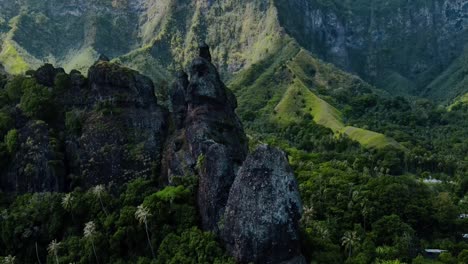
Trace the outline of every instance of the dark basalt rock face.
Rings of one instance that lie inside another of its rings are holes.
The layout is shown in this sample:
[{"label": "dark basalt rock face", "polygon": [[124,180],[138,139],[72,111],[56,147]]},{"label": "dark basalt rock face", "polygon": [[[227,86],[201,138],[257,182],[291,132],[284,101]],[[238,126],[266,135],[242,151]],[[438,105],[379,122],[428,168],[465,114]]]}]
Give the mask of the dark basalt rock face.
[{"label": "dark basalt rock face", "polygon": [[173,118],[175,125],[177,129],[182,129],[183,127],[187,111],[187,104],[185,98],[186,90],[189,84],[188,77],[185,72],[181,71],[177,75],[176,79],[172,85],[170,92],[170,97],[172,108]]},{"label": "dark basalt rock face", "polygon": [[222,224],[222,236],[228,250],[240,263],[305,263],[304,258],[300,255],[299,246],[299,221],[301,217],[302,207],[297,184],[285,154],[278,149],[264,145],[260,147],[248,156],[237,176],[231,189]]},{"label": "dark basalt rock face", "polygon": [[199,178],[199,188],[198,203],[202,224],[205,229],[217,232],[218,228],[217,223],[222,215],[227,200],[230,187],[235,178],[236,172],[245,158],[248,150],[246,137],[241,123],[234,111],[237,106],[235,97],[222,82],[216,69],[210,61],[209,46],[201,46],[200,51],[200,56],[193,61],[189,67],[188,81],[186,75],[181,73],[172,87],[171,96],[173,111],[173,118],[177,128],[167,145],[164,166],[164,173],[169,183],[174,182],[174,178],[197,174]]},{"label": "dark basalt rock face", "polygon": [[50,136],[48,125],[41,121],[30,121],[18,130],[16,151],[5,177],[1,178],[0,190],[7,191],[12,191],[20,193],[33,192],[51,192],[64,190],[64,172],[63,155],[57,151],[58,143],[55,139]]},{"label": "dark basalt rock face", "polygon": [[150,79],[126,68],[104,61],[100,61],[91,67],[88,74],[89,78],[87,82],[78,72],[72,72],[70,76],[72,87],[69,92],[73,94],[85,88],[86,98],[71,102],[73,111],[77,114],[82,122],[79,133],[69,136],[66,141],[66,152],[70,160],[77,161],[70,165],[70,172],[81,179],[80,185],[90,186],[110,183],[121,184],[138,177],[152,177],[152,171],[159,167],[162,149],[167,134],[167,112],[157,104],[157,100],[154,94],[154,86]]},{"label": "dark basalt rock face", "polygon": [[210,54],[209,46],[205,43],[201,43],[199,47],[199,57],[203,58],[209,61],[210,62],[212,61],[211,52]]}]

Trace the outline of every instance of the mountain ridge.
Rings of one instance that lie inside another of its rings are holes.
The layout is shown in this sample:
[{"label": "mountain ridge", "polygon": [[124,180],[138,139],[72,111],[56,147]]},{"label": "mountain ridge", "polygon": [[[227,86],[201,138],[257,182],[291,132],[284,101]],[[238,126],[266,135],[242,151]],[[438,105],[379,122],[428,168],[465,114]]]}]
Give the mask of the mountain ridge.
[{"label": "mountain ridge", "polygon": [[[90,66],[100,54],[104,54],[151,77],[156,83],[169,81],[170,73],[184,67],[196,55],[192,52],[200,41],[207,41],[212,47],[214,61],[227,80],[232,79],[232,74],[246,68],[278,51],[286,35],[290,36],[316,56],[355,74],[378,87],[391,92],[406,95],[426,95],[431,84],[443,87],[435,81],[462,52],[463,46],[467,39],[467,8],[461,0],[451,1],[444,0],[418,1],[407,6],[402,2],[389,3],[385,2],[366,5],[362,2],[318,1],[314,0],[276,1],[257,0],[253,1],[198,1],[194,2],[179,0],[149,1],[104,1],[95,3],[67,2],[56,3],[52,1],[40,4],[24,0],[22,12],[13,4],[2,3],[3,29],[0,34],[3,44],[0,60],[10,72],[17,73],[26,71],[26,65],[36,69],[44,59],[68,70],[73,68],[84,69]],[[33,28],[44,28],[43,36],[39,36],[33,41],[37,47],[24,43],[25,32]],[[66,36],[52,46],[44,37],[55,35]],[[453,94],[438,93],[438,101],[444,102],[453,99]],[[11,60],[24,60],[23,64],[10,69]],[[56,27],[60,22],[64,24],[62,31],[70,29],[65,35]],[[424,34],[429,31],[440,33],[437,38]],[[366,26],[366,17],[370,17],[372,26]],[[105,39],[112,40],[111,45],[102,45]],[[79,26],[83,18],[87,18],[85,26]],[[383,22],[391,16],[389,25],[385,26]],[[63,17],[68,15],[72,18],[67,21]],[[149,68],[159,68],[158,72]],[[409,42],[418,44],[410,46]],[[92,16],[90,10],[96,13]]]}]

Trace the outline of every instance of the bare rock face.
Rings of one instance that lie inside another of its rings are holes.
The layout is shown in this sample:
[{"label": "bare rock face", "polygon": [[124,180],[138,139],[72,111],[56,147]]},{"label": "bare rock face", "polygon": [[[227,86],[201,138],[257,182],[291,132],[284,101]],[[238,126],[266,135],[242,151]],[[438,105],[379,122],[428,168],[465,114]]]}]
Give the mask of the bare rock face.
[{"label": "bare rock face", "polygon": [[223,220],[220,224],[222,229],[222,237],[229,252],[241,263],[303,263],[304,259],[301,255],[299,248],[299,221],[301,217],[302,207],[297,184],[285,154],[281,151],[275,148],[263,145],[248,156],[237,176],[231,188]]},{"label": "bare rock face", "polygon": [[229,89],[223,84],[215,67],[210,61],[211,57],[207,44],[200,47],[200,57],[194,59],[189,68],[188,77],[184,74],[180,74],[172,87],[171,96],[173,111],[172,116],[177,127],[166,146],[165,159],[163,163],[163,173],[166,177],[168,183],[173,183],[175,178],[187,175],[199,175],[199,188],[198,203],[203,229],[217,232],[218,228],[217,224],[223,213],[228,197],[229,190],[234,180],[237,170],[245,159],[248,150],[247,139],[240,121],[234,112],[237,105],[235,97]]},{"label": "bare rock face", "polygon": [[157,100],[154,94],[154,86],[150,79],[136,72],[118,65],[101,60],[91,67],[88,74],[89,80],[84,80],[77,71],[70,74],[71,83],[79,87],[71,87],[68,93],[75,94],[79,91],[86,95],[79,100],[72,102],[71,111],[81,122],[79,131],[69,135],[66,141],[66,147],[69,160],[77,161],[70,165],[70,172],[80,180],[79,185],[89,186],[112,183],[121,184],[138,177],[152,177],[152,171],[159,167],[163,145],[165,141],[167,131],[167,112],[157,104]]},{"label": "bare rock face", "polygon": [[183,124],[186,116],[187,110],[187,103],[185,97],[186,91],[189,84],[188,77],[185,72],[181,71],[177,75],[176,79],[172,85],[170,92],[170,97],[172,108],[173,118],[175,125],[177,129],[182,129],[184,124]]}]

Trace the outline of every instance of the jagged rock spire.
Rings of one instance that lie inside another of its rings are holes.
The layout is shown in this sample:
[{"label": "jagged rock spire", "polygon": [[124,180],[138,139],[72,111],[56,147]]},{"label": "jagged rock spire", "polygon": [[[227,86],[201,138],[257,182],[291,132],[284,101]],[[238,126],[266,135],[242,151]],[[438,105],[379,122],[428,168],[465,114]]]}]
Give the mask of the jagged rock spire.
[{"label": "jagged rock spire", "polygon": [[306,263],[300,252],[299,223],[302,212],[302,207],[297,183],[292,170],[289,165],[286,154],[281,150],[266,145],[262,145],[249,155],[239,171],[231,188],[224,215],[222,237],[228,250],[236,259],[240,263],[268,263],[275,264],[280,263],[299,264]]},{"label": "jagged rock spire", "polygon": [[101,53],[97,61],[98,62],[102,61],[106,62],[109,62],[110,60],[106,55],[102,54]]},{"label": "jagged rock spire", "polygon": [[188,75],[183,71],[179,71],[176,75],[176,79],[172,85],[170,92],[170,98],[172,106],[173,119],[177,129],[181,129],[183,127],[183,123],[185,119],[186,115],[187,108],[186,97],[187,88],[189,84]]},{"label": "jagged rock spire", "polygon": [[210,52],[210,47],[205,42],[201,42],[199,46],[199,56],[209,61],[210,63],[212,60],[212,58]]},{"label": "jagged rock spire", "polygon": [[216,68],[211,62],[211,57],[208,45],[202,42],[199,47],[199,57],[195,58],[188,68],[188,79],[185,73],[178,74],[171,91],[172,116],[177,127],[167,142],[163,162],[162,175],[169,184],[178,182],[174,179],[188,175],[197,175],[199,180],[197,196],[197,202],[202,228],[219,235],[229,252],[240,264],[249,262],[277,264],[281,263],[302,264],[306,262],[300,252],[299,239],[299,223],[302,208],[297,184],[284,152],[267,146],[260,147],[248,157],[248,141],[240,121],[235,112],[237,105],[236,97],[223,83]]}]

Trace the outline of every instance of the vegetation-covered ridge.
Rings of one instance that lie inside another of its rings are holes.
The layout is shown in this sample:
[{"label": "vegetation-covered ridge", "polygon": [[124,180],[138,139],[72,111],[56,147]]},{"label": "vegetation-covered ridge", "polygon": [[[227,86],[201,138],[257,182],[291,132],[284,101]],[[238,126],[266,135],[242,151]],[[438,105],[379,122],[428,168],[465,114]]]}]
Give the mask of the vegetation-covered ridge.
[{"label": "vegetation-covered ridge", "polygon": [[420,95],[445,103],[465,92],[459,69],[465,57],[463,52],[467,37],[466,23],[467,7],[463,0],[449,0],[413,1],[375,1],[370,4],[365,1],[282,0],[268,1],[263,0],[247,1],[230,0],[220,1],[153,0],[147,1],[105,1],[78,3],[69,0],[65,1],[49,0],[40,4],[28,0],[21,3],[2,3],[0,11],[0,41],[2,48],[0,60],[11,73],[19,73],[31,68],[36,68],[45,60],[63,67],[68,71],[72,69],[86,70],[100,54],[104,54],[150,77],[157,83],[166,84],[170,79],[170,73],[186,66],[195,55],[194,48],[203,39],[213,46],[213,59],[227,81],[233,73],[243,70],[277,52],[284,37],[292,37],[303,47],[319,58],[337,65],[342,69],[355,73],[365,80],[394,94],[405,95]]}]

